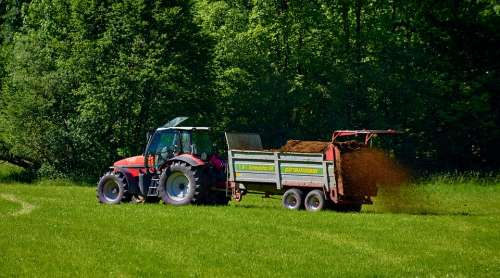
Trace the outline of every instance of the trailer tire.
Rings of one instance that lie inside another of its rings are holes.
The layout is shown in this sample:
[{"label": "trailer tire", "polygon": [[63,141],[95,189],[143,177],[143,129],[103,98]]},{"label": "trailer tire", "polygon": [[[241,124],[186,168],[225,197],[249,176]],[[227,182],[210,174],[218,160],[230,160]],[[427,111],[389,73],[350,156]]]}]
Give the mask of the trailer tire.
[{"label": "trailer tire", "polygon": [[302,208],[303,198],[303,193],[301,190],[294,188],[288,190],[283,194],[282,199],[282,206],[287,209],[294,210],[298,210]]},{"label": "trailer tire", "polygon": [[322,210],[325,206],[326,203],[323,192],[320,190],[311,190],[306,196],[304,203],[306,210],[312,212],[316,212]]},{"label": "trailer tire", "polygon": [[108,172],[100,178],[96,191],[97,198],[100,203],[107,204],[117,204],[130,201],[130,197],[128,191],[126,178],[123,174],[119,172],[115,173],[111,172]]},{"label": "trailer tire", "polygon": [[204,197],[206,192],[205,187],[202,183],[202,180],[198,169],[183,162],[176,161],[162,173],[159,183],[159,194],[164,203],[178,206],[192,203],[195,204],[202,204],[205,199]]}]

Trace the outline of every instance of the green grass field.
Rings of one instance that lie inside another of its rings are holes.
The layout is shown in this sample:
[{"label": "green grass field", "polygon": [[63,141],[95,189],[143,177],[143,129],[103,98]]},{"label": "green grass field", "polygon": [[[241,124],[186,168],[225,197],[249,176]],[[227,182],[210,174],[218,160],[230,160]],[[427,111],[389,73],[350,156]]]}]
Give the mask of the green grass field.
[{"label": "green grass field", "polygon": [[0,276],[108,276],[119,277],[152,276],[182,277],[186,276],[217,277],[227,276],[266,277],[401,276],[408,277],[498,277],[500,273],[500,181],[485,185],[463,180],[458,183],[442,180],[408,187],[397,194],[381,194],[374,205],[363,207],[362,213],[340,213],[329,211],[316,213],[286,211],[280,207],[280,198],[263,199],[259,196],[249,196],[240,203],[224,207],[205,207],[197,206],[175,207],[158,204],[130,204],[114,206],[98,205],[95,196],[95,188],[91,186],[79,186],[63,181],[44,181],[30,184],[8,181],[15,168],[4,164],[0,166]]}]

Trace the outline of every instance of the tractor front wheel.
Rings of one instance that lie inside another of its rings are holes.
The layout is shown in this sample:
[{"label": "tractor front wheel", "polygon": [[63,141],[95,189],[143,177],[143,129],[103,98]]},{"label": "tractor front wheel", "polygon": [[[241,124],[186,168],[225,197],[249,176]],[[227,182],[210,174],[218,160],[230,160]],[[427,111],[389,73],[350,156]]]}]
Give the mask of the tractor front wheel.
[{"label": "tractor front wheel", "polygon": [[127,191],[127,183],[125,177],[122,173],[118,173],[108,172],[99,180],[97,188],[97,198],[100,203],[109,204],[117,204],[123,202],[128,201],[130,196]]},{"label": "tractor front wheel", "polygon": [[192,203],[199,204],[203,203],[204,199],[203,197],[205,192],[198,169],[183,162],[175,162],[165,171],[164,171],[160,178],[159,194],[164,202],[165,204],[178,205],[184,205]]}]

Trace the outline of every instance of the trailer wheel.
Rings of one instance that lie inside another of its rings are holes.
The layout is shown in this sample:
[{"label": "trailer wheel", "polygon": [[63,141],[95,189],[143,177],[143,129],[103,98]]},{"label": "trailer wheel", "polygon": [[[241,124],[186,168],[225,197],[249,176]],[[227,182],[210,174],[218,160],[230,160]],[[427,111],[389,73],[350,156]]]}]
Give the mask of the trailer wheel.
[{"label": "trailer wheel", "polygon": [[282,204],[284,208],[292,210],[299,210],[302,206],[303,197],[303,193],[302,191],[298,189],[293,188],[288,190],[283,194],[282,199]]},{"label": "trailer wheel", "polygon": [[129,201],[129,195],[127,189],[127,183],[124,175],[120,172],[116,173],[108,172],[100,178],[96,191],[97,193],[97,198],[100,203],[109,204],[116,204]]},{"label": "trailer wheel", "polygon": [[204,199],[205,188],[201,182],[199,170],[183,162],[174,162],[167,170],[162,173],[159,183],[159,194],[164,202],[165,204],[180,205],[184,205],[192,203],[199,204],[203,203]]},{"label": "trailer wheel", "polygon": [[307,211],[315,212],[318,211],[322,210],[325,205],[325,200],[323,192],[319,190],[311,190],[306,196],[304,204]]}]

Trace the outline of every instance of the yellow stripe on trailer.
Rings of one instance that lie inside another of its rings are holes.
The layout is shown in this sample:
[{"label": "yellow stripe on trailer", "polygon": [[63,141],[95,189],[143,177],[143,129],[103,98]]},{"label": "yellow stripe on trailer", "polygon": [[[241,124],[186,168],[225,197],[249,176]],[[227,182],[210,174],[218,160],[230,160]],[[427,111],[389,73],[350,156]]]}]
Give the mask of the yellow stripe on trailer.
[{"label": "yellow stripe on trailer", "polygon": [[[315,175],[323,175],[323,168],[311,167],[289,166],[280,166],[280,172],[283,174],[292,174]],[[266,172],[270,173],[275,171],[275,165],[269,165],[247,164],[235,164],[235,168],[236,172]]]},{"label": "yellow stripe on trailer", "polygon": [[321,175],[323,174],[323,170],[321,168],[305,167],[282,166],[281,166],[281,172],[284,174],[298,174],[317,175]]},{"label": "yellow stripe on trailer", "polygon": [[247,164],[236,164],[235,167],[236,171],[243,171],[262,172],[273,172],[276,170],[275,169],[274,165],[265,165]]}]

